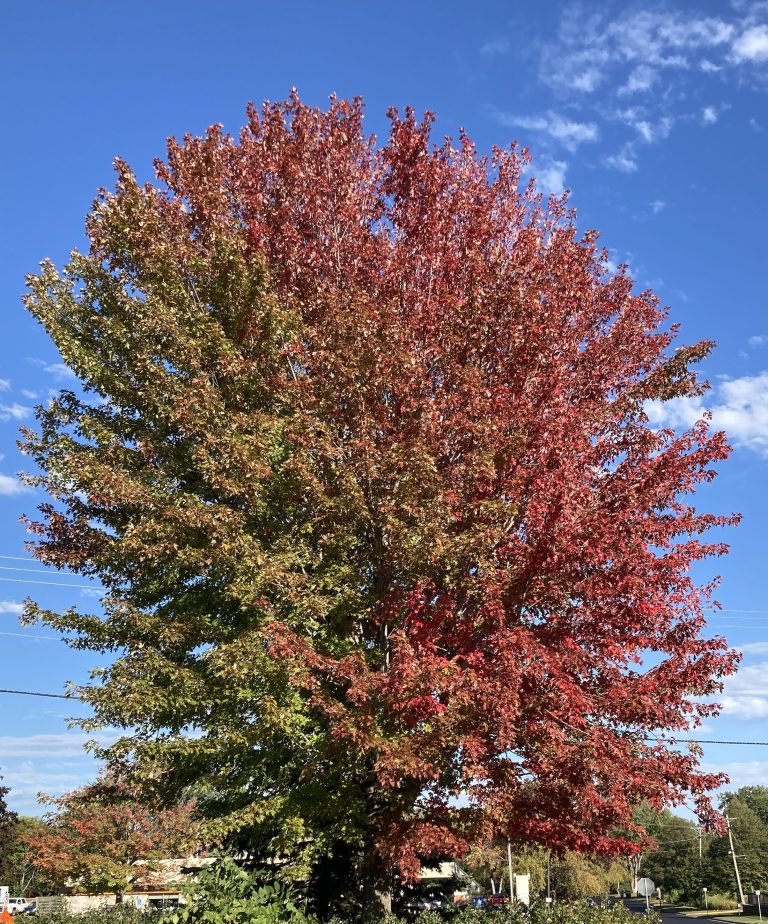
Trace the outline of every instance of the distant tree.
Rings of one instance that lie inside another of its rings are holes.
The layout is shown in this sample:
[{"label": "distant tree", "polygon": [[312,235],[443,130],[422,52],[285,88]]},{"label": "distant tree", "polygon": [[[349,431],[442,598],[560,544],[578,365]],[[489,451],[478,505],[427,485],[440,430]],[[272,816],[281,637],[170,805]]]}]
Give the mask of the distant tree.
[{"label": "distant tree", "polygon": [[142,861],[146,870],[159,860],[187,855],[200,846],[198,825],[193,820],[193,806],[190,802],[170,809],[152,809],[137,801],[127,785],[104,779],[59,798],[46,800],[56,809],[45,818],[46,823],[23,832],[22,839],[36,868],[59,889],[69,887],[76,891],[124,893],[132,881],[144,872],[136,861]]},{"label": "distant tree", "polygon": [[17,836],[18,816],[8,809],[6,799],[9,792],[8,787],[0,785],[0,883],[9,885],[11,878],[11,867],[10,857],[15,847]]},{"label": "distant tree", "polygon": [[3,869],[0,875],[0,881],[9,886],[12,893],[23,896],[49,894],[57,889],[55,884],[47,878],[35,864],[34,859],[28,845],[28,839],[33,837],[46,827],[46,822],[41,818],[21,815],[17,819],[13,840],[0,859]]},{"label": "distant tree", "polygon": [[[642,866],[642,875],[651,878],[667,897],[675,897],[687,901],[698,901],[700,897],[701,882],[698,827],[691,821],[665,810],[656,814],[655,818],[647,824],[646,829],[656,846],[645,851]],[[702,853],[704,856],[709,841],[708,837],[702,841]]]},{"label": "distant tree", "polygon": [[493,893],[501,890],[501,884],[505,877],[508,879],[508,860],[506,846],[499,843],[489,843],[474,846],[463,860],[463,865],[470,874],[484,889]]},{"label": "distant tree", "polygon": [[100,721],[128,729],[108,755],[116,762],[132,754],[142,780],[169,797],[194,782],[216,828],[252,851],[287,858],[289,874],[306,876],[321,859],[352,870],[367,901],[398,874],[413,880],[421,863],[514,833],[515,841],[602,852],[623,852],[633,804],[679,802],[688,791],[706,813],[706,791],[723,780],[699,770],[697,756],[664,741],[716,709],[705,702],[736,663],[724,640],[701,636],[712,587],[693,583],[691,565],[726,548],[704,538],[708,529],[734,520],[701,512],[691,497],[729,452],[724,436],[700,422],[683,434],[649,425],[647,404],[702,393],[693,368],[711,344],[672,347],[677,333],[653,293],[636,293],[625,270],[610,273],[594,232],[581,233],[565,200],[545,199],[524,179],[529,161],[516,147],[481,158],[468,138],[433,145],[432,118],[392,112],[389,139],[381,146],[363,132],[363,104],[334,100],[325,112],[292,97],[251,111],[238,141],[213,126],[205,137],[171,141],[155,185],[141,185],[121,161],[115,192],[101,193],[88,220],[89,254],[76,254],[61,275],[46,261],[25,302],[82,383],[38,410],[39,432],[26,431],[23,447],[39,468],[29,480],[56,498],[30,526],[38,560],[101,580],[105,613],[26,611],[69,633],[73,645],[118,655],[97,682],[80,690]]},{"label": "distant tree", "polygon": [[742,787],[736,791],[735,796],[748,806],[760,819],[764,825],[768,828],[768,786],[757,785],[753,786]]},{"label": "distant tree", "polygon": [[[726,794],[722,800],[722,810],[730,819],[743,887],[745,892],[760,888],[768,888],[768,827],[750,803],[759,805],[753,793],[748,788],[745,800],[741,795],[742,791]],[[726,835],[713,840],[708,851],[707,864],[707,886],[722,892],[734,893],[737,888],[729,841]]]}]

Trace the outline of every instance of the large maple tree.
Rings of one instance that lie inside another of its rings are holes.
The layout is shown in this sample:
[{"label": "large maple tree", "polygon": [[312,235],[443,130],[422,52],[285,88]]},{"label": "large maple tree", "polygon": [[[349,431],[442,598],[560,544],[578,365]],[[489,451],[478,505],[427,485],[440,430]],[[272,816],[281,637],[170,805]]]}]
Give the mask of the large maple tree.
[{"label": "large maple tree", "polygon": [[390,135],[382,145],[364,132],[362,102],[334,100],[324,111],[291,98],[254,109],[237,140],[213,126],[205,136],[171,140],[154,184],[144,185],[118,160],[116,189],[100,194],[86,223],[91,246],[59,272],[48,262],[29,282],[28,305],[84,386],[53,399],[23,442],[53,500],[31,526],[38,560],[97,578],[105,588],[104,613],[28,611],[73,634],[71,644],[117,655],[98,679],[81,691],[100,721],[129,729],[108,755],[167,793],[194,784],[217,831],[241,836],[305,870],[336,856],[370,883],[394,870],[413,877],[421,859],[457,853],[496,837],[602,852],[621,851],[634,836],[631,807],[646,799],[657,806],[692,797],[706,811],[706,791],[720,780],[698,770],[697,755],[671,741],[713,709],[701,703],[736,664],[723,640],[701,637],[713,585],[697,586],[691,564],[726,549],[706,531],[734,520],[697,510],[691,496],[729,453],[725,438],[700,422],[683,434],[649,426],[645,405],[703,391],[692,368],[712,344],[673,347],[677,331],[652,292],[637,293],[626,271],[609,272],[595,232],[580,232],[565,199],[543,198],[526,178],[527,156],[515,146],[480,157],[469,138],[432,143],[432,117],[390,112]]}]

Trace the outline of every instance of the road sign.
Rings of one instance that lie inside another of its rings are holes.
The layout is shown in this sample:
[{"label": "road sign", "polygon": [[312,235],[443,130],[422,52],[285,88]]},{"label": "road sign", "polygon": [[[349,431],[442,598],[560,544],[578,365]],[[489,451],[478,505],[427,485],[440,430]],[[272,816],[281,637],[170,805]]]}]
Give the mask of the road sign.
[{"label": "road sign", "polygon": [[647,878],[642,878],[637,881],[637,889],[638,895],[648,898],[652,895],[655,890],[655,884],[652,879],[645,877]]}]

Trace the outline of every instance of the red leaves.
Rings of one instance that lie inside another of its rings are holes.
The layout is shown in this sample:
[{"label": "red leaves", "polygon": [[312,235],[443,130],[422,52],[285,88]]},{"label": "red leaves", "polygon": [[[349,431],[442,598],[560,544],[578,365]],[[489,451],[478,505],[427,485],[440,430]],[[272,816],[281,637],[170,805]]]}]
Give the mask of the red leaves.
[{"label": "red leaves", "polygon": [[[140,189],[123,166],[115,195],[103,197],[89,226],[96,262],[107,261],[125,289],[146,295],[116,312],[126,373],[96,388],[128,404],[140,393],[148,420],[138,471],[121,487],[121,456],[87,495],[114,509],[122,543],[147,535],[139,560],[158,582],[136,601],[163,600],[163,618],[186,625],[187,612],[201,612],[218,629],[193,643],[217,648],[222,630],[236,652],[240,626],[279,662],[313,747],[343,754],[378,800],[368,822],[379,853],[412,876],[417,858],[440,848],[449,852],[498,834],[569,847],[621,851],[627,844],[610,832],[630,823],[631,806],[642,800],[671,801],[714,784],[690,755],[644,741],[644,731],[683,733],[711,710],[696,699],[711,692],[736,663],[721,641],[699,637],[713,586],[697,587],[690,565],[726,549],[703,534],[737,518],[701,513],[689,499],[730,450],[703,422],[682,434],[649,428],[644,404],[702,391],[690,364],[707,355],[708,342],[670,352],[676,332],[652,292],[635,294],[624,270],[608,277],[595,231],[580,235],[565,202],[520,187],[528,157],[515,148],[479,158],[469,138],[433,146],[430,115],[390,112],[390,136],[381,148],[363,132],[363,103],[332,99],[327,111],[305,107],[294,93],[286,102],[252,110],[238,142],[212,128],[204,138],[173,141],[158,174],[167,190]],[[42,558],[65,562],[61,548],[75,549],[78,523],[50,509]],[[219,550],[215,602],[196,596],[200,549]],[[184,556],[189,607],[175,607],[176,558]],[[91,375],[106,375],[113,356],[108,338]],[[195,713],[176,717],[175,728],[208,721]],[[207,663],[191,651],[185,653],[203,675]],[[170,536],[154,540],[156,516]],[[212,678],[226,690],[226,664]],[[86,339],[64,333],[71,351]],[[113,304],[93,299],[95,317]],[[171,724],[152,713],[147,727]],[[96,556],[95,538],[80,557]]]}]

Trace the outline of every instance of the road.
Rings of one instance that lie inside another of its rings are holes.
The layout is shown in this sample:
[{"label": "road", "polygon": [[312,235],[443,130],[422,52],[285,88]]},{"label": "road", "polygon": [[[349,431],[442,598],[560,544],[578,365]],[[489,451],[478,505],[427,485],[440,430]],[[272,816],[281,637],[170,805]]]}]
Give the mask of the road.
[{"label": "road", "polygon": [[[661,916],[663,924],[696,924],[713,924],[717,919],[710,916],[702,916],[700,917],[680,914],[672,910],[664,910],[662,907]],[[644,913],[646,908],[646,904],[644,899],[625,899],[624,903],[630,911],[637,913]]]}]

